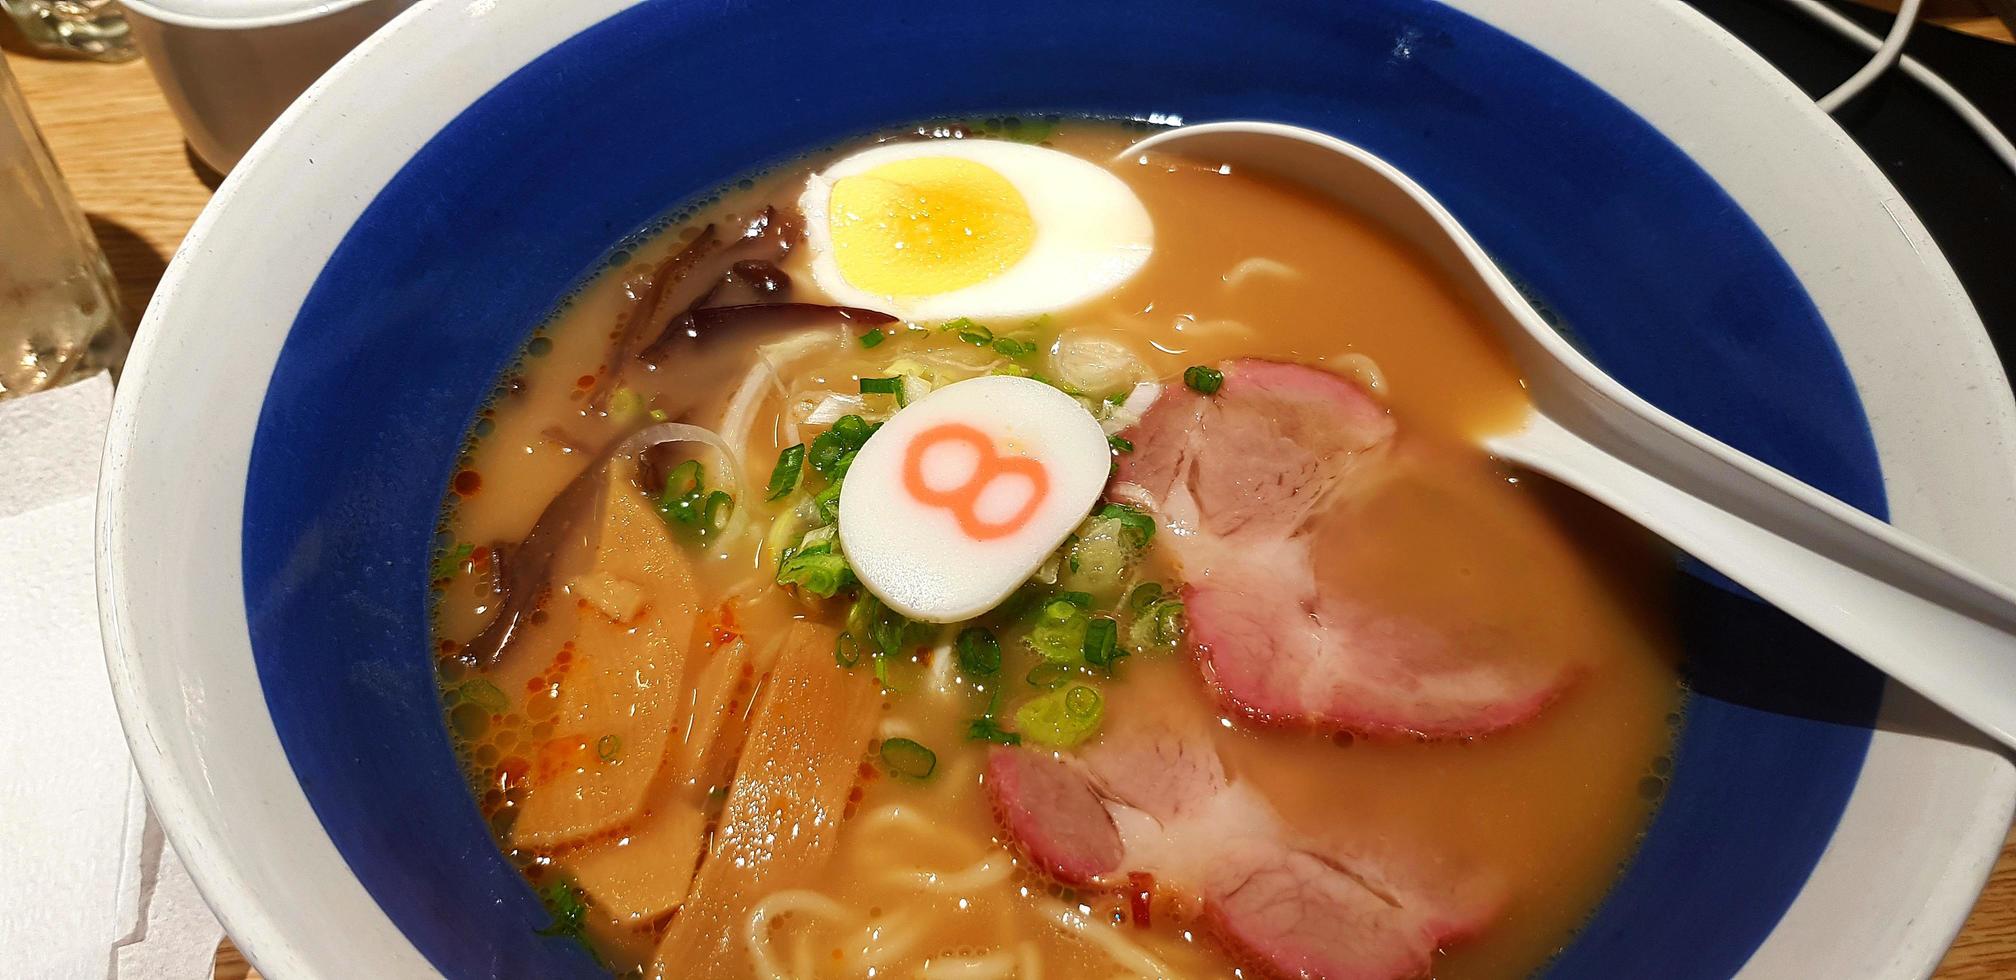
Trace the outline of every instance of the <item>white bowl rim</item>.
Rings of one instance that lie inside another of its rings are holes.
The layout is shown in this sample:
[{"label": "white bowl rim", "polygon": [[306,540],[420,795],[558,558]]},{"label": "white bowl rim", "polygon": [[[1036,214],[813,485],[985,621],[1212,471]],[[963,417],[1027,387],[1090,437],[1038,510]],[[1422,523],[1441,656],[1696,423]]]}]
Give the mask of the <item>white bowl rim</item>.
[{"label": "white bowl rim", "polygon": [[[1792,265],[1830,323],[1902,308],[1963,350],[1957,363],[1979,381],[1962,394],[1931,389],[1940,411],[1880,399],[1869,405],[1895,521],[2006,577],[2016,578],[2016,522],[1982,517],[1981,500],[1909,483],[1931,479],[1907,465],[1921,441],[1949,442],[1958,436],[1934,431],[1949,409],[1971,409],[1987,432],[1964,437],[1989,449],[1973,461],[1985,495],[2007,496],[2016,483],[2016,407],[1978,319],[1930,237],[1881,174],[1839,129],[1759,57],[1677,0],[1634,0],[1554,12],[1517,0],[1454,0],[1449,4],[1505,29],[1617,94],[1617,78],[1640,77],[1623,101],[1679,143],[1750,213]],[[181,246],[147,314],[116,403],[99,502],[100,606],[116,700],[149,795],[201,888],[254,963],[278,976],[352,975],[368,963],[376,976],[432,976],[432,970],[353,879],[329,881],[331,913],[348,920],[342,958],[281,924],[305,913],[268,904],[211,792],[211,772],[176,765],[170,753],[195,753],[194,736],[176,727],[197,718],[188,690],[145,686],[144,646],[133,612],[149,614],[146,635],[168,635],[155,627],[186,624],[139,605],[144,546],[130,512],[150,506],[129,490],[136,469],[157,468],[143,439],[178,393],[171,381],[203,380],[201,356],[163,326],[181,302],[217,286],[229,263],[192,257],[233,250],[229,236],[265,191],[268,160],[339,155],[343,118],[396,117],[388,100],[369,98],[388,72],[418,76],[417,63],[454,94],[424,112],[404,111],[402,126],[359,154],[371,164],[340,221],[334,214],[295,238],[330,246],[419,142],[502,78],[556,43],[639,0],[582,0],[529,12],[487,0],[425,0],[349,55],[281,117],[217,194]],[[1879,731],[1854,798],[1814,880],[1857,859],[1835,851],[1849,832],[1896,847],[1882,832],[1913,814],[1883,811],[1864,789],[1879,766],[1902,778],[1930,768],[1919,803],[1970,795],[1974,805],[1945,824],[1947,860],[1913,881],[1924,911],[1876,930],[1844,929],[1839,907],[1810,902],[1811,882],[1743,974],[1774,975],[1774,947],[1789,922],[1836,933],[1842,962],[1871,977],[1929,976],[1991,868],[2016,798],[2016,772],[2000,754],[1960,742]],[[1826,249],[1809,239],[1841,230],[1779,221],[1797,211],[1772,195],[1784,177],[1757,171],[1797,164],[1814,168],[1804,181],[1878,203],[1878,213],[1847,207],[1850,230],[1869,235],[1880,218],[1894,226],[1868,246],[1911,274],[1885,288],[1841,282],[1824,268]],[[237,800],[291,827],[305,864],[349,875],[295,783],[265,786],[272,798]],[[1769,166],[1715,138],[1717,126],[1698,117],[1717,108],[1708,88],[1726,83],[1781,100],[1742,114],[1737,131],[1776,137]],[[1868,403],[1877,349],[1836,336]],[[480,59],[443,57],[441,39],[479,29],[493,42]],[[256,690],[200,692],[257,702],[262,712],[237,735],[279,746]],[[228,472],[216,476],[230,507],[211,505],[191,518],[237,517],[242,511],[242,461],[234,497]],[[1704,60],[1687,63],[1694,76],[1646,83],[1648,65],[1670,71],[1675,49]],[[275,355],[295,310],[263,311],[280,328],[252,355]],[[1892,693],[1885,718],[1912,716],[1910,700]],[[243,602],[236,575],[210,586]],[[320,268],[325,249],[304,251],[295,264]],[[251,421],[224,439],[249,449]],[[237,527],[227,523],[209,528],[236,541]]]}]

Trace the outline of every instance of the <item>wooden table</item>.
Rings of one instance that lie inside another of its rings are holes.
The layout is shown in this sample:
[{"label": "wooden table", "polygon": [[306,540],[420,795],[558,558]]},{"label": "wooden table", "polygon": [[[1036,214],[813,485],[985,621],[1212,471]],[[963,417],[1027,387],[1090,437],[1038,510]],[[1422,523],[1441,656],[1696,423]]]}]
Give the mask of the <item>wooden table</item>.
[{"label": "wooden table", "polygon": [[[218,179],[187,153],[176,124],[143,64],[113,65],[43,60],[10,51],[7,59],[70,186],[82,204],[117,276],[130,319],[138,319],[175,249],[209,197]],[[1985,892],[1936,976],[1940,980],[1999,980],[2016,976],[2016,832],[2012,832]],[[1965,0],[1933,1],[1931,20],[2008,41],[2009,29]],[[245,980],[258,977],[227,940],[219,950],[215,980]]]}]

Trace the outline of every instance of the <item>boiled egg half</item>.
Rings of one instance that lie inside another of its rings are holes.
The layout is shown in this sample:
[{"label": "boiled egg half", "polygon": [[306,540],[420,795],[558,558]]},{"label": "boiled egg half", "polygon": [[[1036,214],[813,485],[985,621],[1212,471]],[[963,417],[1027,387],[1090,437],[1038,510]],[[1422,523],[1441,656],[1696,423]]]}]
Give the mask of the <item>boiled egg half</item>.
[{"label": "boiled egg half", "polygon": [[913,620],[938,623],[965,621],[994,607],[1030,578],[1090,511],[1109,478],[1110,446],[1096,419],[1075,399],[1040,381],[1012,376],[987,376],[948,385],[909,405],[880,427],[859,451],[842,486],[839,507],[840,544],[860,582],[892,609]]},{"label": "boiled egg half", "polygon": [[800,199],[813,280],[838,303],[883,310],[911,321],[1035,314],[1070,307],[1112,290],[1138,272],[1153,251],[1153,227],[1145,208],[1125,182],[1100,166],[1056,149],[996,140],[940,139],[886,144],[852,155],[811,176]]}]

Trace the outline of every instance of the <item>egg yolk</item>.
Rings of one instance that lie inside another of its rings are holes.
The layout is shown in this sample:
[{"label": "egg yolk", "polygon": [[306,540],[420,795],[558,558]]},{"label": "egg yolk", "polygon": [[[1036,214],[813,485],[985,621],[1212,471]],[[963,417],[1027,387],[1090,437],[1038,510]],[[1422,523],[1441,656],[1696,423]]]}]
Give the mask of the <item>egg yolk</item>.
[{"label": "egg yolk", "polygon": [[922,157],[896,161],[835,181],[830,193],[829,224],[835,260],[842,276],[858,289],[890,296],[922,296],[947,292],[982,282],[1010,268],[1030,251],[1035,235],[1034,221],[1022,193],[995,169],[961,157]]}]

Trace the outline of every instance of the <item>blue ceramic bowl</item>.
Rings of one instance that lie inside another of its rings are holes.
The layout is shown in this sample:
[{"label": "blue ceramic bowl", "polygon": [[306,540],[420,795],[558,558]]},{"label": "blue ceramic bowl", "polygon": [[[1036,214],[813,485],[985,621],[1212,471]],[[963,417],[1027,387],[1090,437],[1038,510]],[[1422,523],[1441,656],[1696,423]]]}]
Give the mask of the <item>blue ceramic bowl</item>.
[{"label": "blue ceramic bowl", "polygon": [[[247,159],[177,256],[123,387],[108,468],[102,556],[112,668],[145,777],[197,879],[258,965],[278,976],[597,976],[580,947],[536,934],[547,914],[491,841],[449,749],[430,668],[428,562],[443,492],[473,416],[530,331],[630,233],[736,177],[873,129],[930,118],[1025,111],[1184,120],[1262,117],[1324,129],[1394,161],[1446,203],[1516,279],[1614,375],[1673,414],[1870,512],[1886,512],[1886,468],[1907,470],[1922,532],[1972,556],[2011,539],[2011,518],[1993,507],[2009,485],[1927,491],[1997,446],[1973,436],[1920,445],[1913,433],[1966,406],[1917,404],[1877,362],[1988,380],[1977,409],[2008,430],[2008,392],[1977,358],[1981,329],[1936,255],[1908,250],[1917,224],[1839,134],[1753,57],[1675,4],[1622,0],[1574,18],[1512,2],[1168,2],[859,5],[593,0],[558,6],[446,0],[417,7],[311,90]],[[1715,978],[1799,963],[1832,977],[1919,976],[1935,961],[1982,881],[2016,790],[2007,762],[1956,737],[1878,732],[1882,677],[1771,609],[1690,578],[1682,610],[1692,685],[1664,803],[1634,860],[1549,976]],[[1880,329],[1901,308],[1949,347],[1931,354]],[[1830,266],[1883,271],[1882,283],[1834,274]],[[1761,119],[1717,118],[1732,97]],[[1882,401],[1884,424],[1873,431],[1864,404]]]}]

